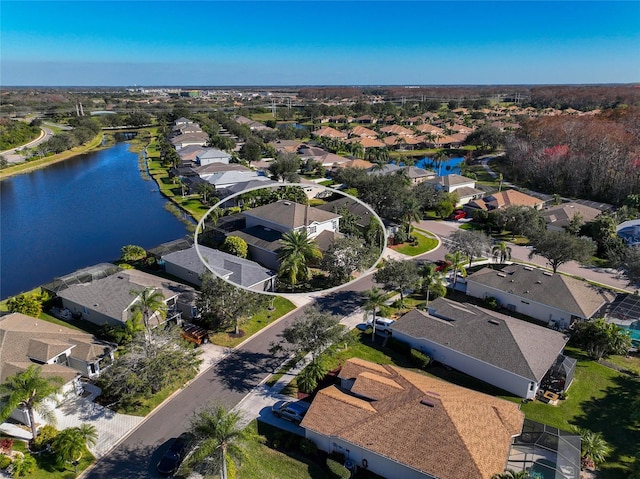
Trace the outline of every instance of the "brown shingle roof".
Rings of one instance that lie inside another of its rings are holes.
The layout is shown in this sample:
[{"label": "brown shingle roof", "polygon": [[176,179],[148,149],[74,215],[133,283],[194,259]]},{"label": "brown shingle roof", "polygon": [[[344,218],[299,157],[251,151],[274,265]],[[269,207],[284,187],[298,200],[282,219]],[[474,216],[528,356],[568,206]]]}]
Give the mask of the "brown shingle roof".
[{"label": "brown shingle roof", "polygon": [[281,200],[276,202],[272,203],[243,212],[243,214],[266,220],[286,227],[292,229],[311,224],[314,222],[320,223],[339,218],[339,215],[312,207],[303,205],[291,201]]},{"label": "brown shingle roof", "polygon": [[[334,436],[385,457],[441,479],[479,478],[488,479],[495,473],[504,469],[513,436],[520,433],[524,418],[517,404],[506,401],[453,385],[437,379],[396,367],[378,365],[361,360],[348,360],[340,374],[341,378],[357,377],[354,385],[363,380],[362,384],[349,392],[341,390],[335,386],[320,390],[301,425],[307,429],[329,436]],[[357,398],[357,389],[366,389],[367,395],[382,398],[373,401]],[[375,375],[381,376],[378,380],[372,380]]]}]

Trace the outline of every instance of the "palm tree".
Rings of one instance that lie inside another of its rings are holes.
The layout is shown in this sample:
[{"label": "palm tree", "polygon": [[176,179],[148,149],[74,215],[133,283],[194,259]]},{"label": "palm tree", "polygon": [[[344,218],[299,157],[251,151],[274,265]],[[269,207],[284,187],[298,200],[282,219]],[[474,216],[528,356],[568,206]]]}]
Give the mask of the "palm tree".
[{"label": "palm tree", "polygon": [[503,174],[501,173],[499,173],[497,178],[499,182],[499,192],[501,192],[501,189],[503,185]]},{"label": "palm tree", "polygon": [[[242,418],[239,412],[228,411],[222,406],[209,406],[199,412],[192,422],[192,431],[196,437],[198,444],[188,463],[199,465],[202,469],[208,469],[212,472],[217,468],[221,479],[228,479],[227,460],[240,461],[246,457],[246,453],[241,444],[251,440],[259,440],[258,436],[249,428],[241,428],[240,422]],[[206,461],[210,457],[214,461]]]},{"label": "palm tree", "polygon": [[6,381],[0,385],[0,401],[2,405],[0,409],[0,421],[5,421],[16,408],[26,409],[29,417],[33,440],[37,437],[37,430],[35,418],[36,411],[49,423],[54,424],[56,420],[55,414],[45,401],[46,398],[59,391],[63,381],[60,377],[45,378],[41,376],[41,367],[32,365],[25,370],[12,376],[7,377]]},{"label": "palm tree", "polygon": [[454,251],[453,253],[449,253],[445,255],[445,260],[451,262],[450,269],[452,270],[453,278],[453,288],[457,283],[458,272],[464,277],[466,277],[466,270],[465,266],[469,259],[460,251]]},{"label": "palm tree", "polygon": [[502,241],[493,246],[492,251],[493,259],[495,260],[499,259],[499,262],[502,264],[511,259],[511,253],[512,249],[508,246],[506,242]]},{"label": "palm tree", "polygon": [[310,276],[309,264],[320,259],[321,253],[315,241],[307,236],[307,233],[305,229],[298,231],[291,231],[283,234],[280,240],[282,245],[278,253],[278,260],[280,261],[279,276],[284,278],[290,284],[292,288],[297,284],[299,280],[308,280]]},{"label": "palm tree", "polygon": [[411,223],[414,221],[420,221],[422,218],[422,209],[420,204],[415,197],[408,197],[403,203],[401,217],[402,221],[406,223],[407,231],[408,236],[411,232]]},{"label": "palm tree", "polygon": [[581,437],[581,450],[582,458],[591,461],[595,465],[605,462],[607,456],[611,453],[612,449],[610,445],[604,440],[601,433],[588,430],[587,429],[577,428],[576,431]]},{"label": "palm tree", "polygon": [[77,473],[77,467],[84,454],[87,447],[96,444],[98,436],[97,431],[95,426],[84,423],[77,427],[67,428],[60,432],[56,437],[53,444],[53,448],[57,456],[58,462],[62,464],[68,462],[73,464],[76,475]]},{"label": "palm tree", "polygon": [[148,345],[151,341],[151,318],[157,315],[164,320],[167,314],[167,307],[164,296],[160,290],[153,287],[148,287],[141,291],[132,290],[130,294],[137,296],[130,309],[135,322],[141,319],[145,329],[145,338]]},{"label": "palm tree", "polygon": [[444,280],[444,275],[442,272],[436,271],[436,265],[429,263],[424,265],[421,271],[421,277],[422,289],[425,290],[426,300],[426,306],[429,305],[430,294],[434,294],[437,297],[446,296],[446,288]]},{"label": "palm tree", "polygon": [[367,313],[370,311],[372,312],[372,325],[373,329],[372,336],[372,341],[375,342],[376,324],[375,320],[377,314],[380,310],[380,308],[384,305],[386,300],[386,296],[384,292],[378,288],[374,287],[372,289],[365,291],[366,298],[364,304],[364,308]]}]

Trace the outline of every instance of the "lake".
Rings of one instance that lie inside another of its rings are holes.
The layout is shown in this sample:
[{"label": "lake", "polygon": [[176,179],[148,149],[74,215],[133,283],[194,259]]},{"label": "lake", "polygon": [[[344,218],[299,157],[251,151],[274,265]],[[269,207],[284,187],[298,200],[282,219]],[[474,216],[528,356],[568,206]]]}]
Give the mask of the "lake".
[{"label": "lake", "polygon": [[154,181],[143,179],[138,168],[138,154],[130,151],[128,143],[118,143],[108,149],[79,156],[30,173],[16,176],[0,182],[0,299],[6,298],[48,282],[57,277],[94,264],[117,260],[122,245],[135,244],[148,249],[165,242],[184,237],[188,234],[185,225],[165,209],[166,198],[161,195]]}]

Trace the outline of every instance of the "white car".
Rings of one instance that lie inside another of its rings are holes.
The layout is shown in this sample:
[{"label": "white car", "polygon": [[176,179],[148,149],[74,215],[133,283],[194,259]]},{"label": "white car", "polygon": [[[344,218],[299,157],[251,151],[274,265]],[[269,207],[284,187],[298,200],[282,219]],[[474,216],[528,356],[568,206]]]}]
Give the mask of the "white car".
[{"label": "white car", "polygon": [[[376,331],[390,331],[390,326],[394,324],[395,320],[378,316],[376,316]],[[371,328],[373,327],[372,320],[368,318],[366,325]]]}]

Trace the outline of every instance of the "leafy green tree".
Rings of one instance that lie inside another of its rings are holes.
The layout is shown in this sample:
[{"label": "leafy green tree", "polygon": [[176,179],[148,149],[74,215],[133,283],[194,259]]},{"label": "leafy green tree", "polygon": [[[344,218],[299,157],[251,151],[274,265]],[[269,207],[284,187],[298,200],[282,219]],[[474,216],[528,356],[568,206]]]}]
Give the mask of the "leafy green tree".
[{"label": "leafy green tree", "polygon": [[454,251],[453,253],[449,253],[445,255],[445,260],[450,262],[451,264],[449,268],[452,272],[454,289],[457,283],[458,275],[459,274],[466,278],[466,270],[465,265],[469,259],[460,251]]},{"label": "leafy green tree", "polygon": [[33,440],[37,437],[37,430],[35,418],[35,412],[41,415],[47,422],[55,424],[56,416],[45,400],[59,391],[63,381],[60,377],[41,377],[41,367],[32,364],[25,370],[9,377],[0,386],[0,421],[5,421],[16,408],[26,409],[29,418]]},{"label": "leafy green tree", "polygon": [[492,251],[493,259],[499,261],[499,263],[503,264],[511,259],[511,254],[512,250],[510,246],[504,241],[500,241],[493,246]]},{"label": "leafy green tree", "polygon": [[145,249],[139,246],[135,245],[126,245],[121,248],[121,260],[128,262],[135,262],[143,260],[147,257],[147,253]]},{"label": "leafy green tree", "polygon": [[141,291],[133,290],[129,293],[135,297],[130,309],[133,323],[142,322],[145,332],[145,336],[149,344],[151,341],[151,319],[157,317],[159,322],[165,319],[168,311],[164,296],[160,290],[153,287],[148,287]]},{"label": "leafy green tree", "polygon": [[329,277],[331,282],[336,285],[341,284],[350,280],[356,271],[363,271],[373,264],[376,259],[374,255],[368,254],[370,251],[365,245],[360,238],[354,237],[344,237],[336,239],[324,254],[320,265],[323,270],[329,273]]},{"label": "leafy green tree", "polygon": [[624,274],[631,285],[640,282],[640,246],[625,246],[617,257],[615,258],[614,263]]},{"label": "leafy green tree", "polygon": [[250,163],[259,161],[261,159],[262,149],[259,144],[253,141],[251,141],[244,144],[241,148],[239,152],[240,157]]},{"label": "leafy green tree", "polygon": [[300,178],[298,172],[301,165],[301,159],[297,154],[288,152],[284,153],[281,153],[270,165],[268,169],[274,179],[278,181],[280,180],[294,183],[298,182]]},{"label": "leafy green tree", "polygon": [[197,308],[201,316],[201,320],[213,330],[220,331],[233,326],[235,334],[240,334],[240,326],[260,310],[268,306],[268,297],[260,294],[251,292],[233,285],[207,271],[202,277],[200,292],[196,301]]},{"label": "leafy green tree", "polygon": [[66,463],[70,463],[74,466],[74,470],[76,474],[78,465],[83,456],[86,452],[87,447],[96,444],[98,438],[98,434],[95,426],[83,422],[82,426],[69,428],[63,430],[59,432],[53,442],[52,447],[57,458],[58,463],[63,466]]},{"label": "leafy green tree", "polygon": [[435,211],[438,216],[443,219],[447,218],[453,213],[454,209],[454,203],[448,200],[443,200],[435,207]]},{"label": "leafy green tree", "polygon": [[371,312],[372,314],[372,341],[375,341],[376,323],[375,318],[380,310],[385,304],[386,300],[386,296],[383,291],[375,287],[372,288],[372,289],[365,291],[365,301],[363,307],[366,313]]},{"label": "leafy green tree", "polygon": [[584,223],[582,215],[577,211],[571,218],[568,225],[565,227],[565,231],[575,236],[578,235]]},{"label": "leafy green tree", "polygon": [[595,253],[596,249],[595,243],[591,240],[587,238],[578,238],[564,231],[545,231],[531,239],[532,248],[529,254],[530,259],[537,255],[541,256],[547,259],[555,274],[560,266],[568,261],[588,262]]},{"label": "leafy green tree", "polygon": [[213,474],[218,473],[221,479],[229,479],[229,468],[228,461],[239,462],[248,458],[245,448],[246,442],[262,440],[249,428],[242,428],[242,416],[237,411],[227,411],[224,406],[217,406],[209,405],[202,410],[192,419],[191,430],[196,438],[197,447],[187,461],[199,472]]},{"label": "leafy green tree", "polygon": [[248,252],[248,246],[246,242],[242,238],[235,236],[227,236],[221,247],[221,250],[230,254],[237,256],[241,258],[247,258]]},{"label": "leafy green tree", "polygon": [[309,267],[312,263],[316,263],[321,259],[322,255],[314,239],[308,237],[306,230],[285,232],[281,237],[280,241],[282,245],[278,251],[277,257],[280,264],[278,276],[293,288],[300,280],[307,281],[310,277],[311,273]]},{"label": "leafy green tree", "polygon": [[283,350],[287,350],[297,356],[302,356],[309,353],[312,361],[317,360],[325,349],[343,336],[344,332],[344,326],[340,324],[340,319],[336,316],[326,311],[322,311],[313,305],[304,309],[303,315],[298,317],[282,331],[282,337],[285,343],[275,344],[271,344],[271,352],[274,353]]},{"label": "leafy green tree", "polygon": [[421,279],[421,289],[425,292],[426,304],[428,307],[430,296],[439,297],[444,297],[446,294],[446,285],[445,276],[441,271],[436,271],[436,265],[430,263],[423,265],[420,271]]},{"label": "leafy green tree", "polygon": [[15,312],[24,314],[36,318],[38,318],[42,312],[43,306],[43,298],[41,294],[33,293],[29,294],[22,294],[12,297],[7,300],[7,308],[9,312]]},{"label": "leafy green tree", "polygon": [[483,256],[484,253],[489,250],[491,242],[488,236],[484,232],[475,230],[465,230],[459,229],[450,235],[453,251],[460,251],[468,257],[469,267],[472,265],[473,259]]},{"label": "leafy green tree", "polygon": [[502,144],[504,143],[504,133],[494,126],[490,125],[483,125],[468,136],[464,142],[468,145],[474,145],[480,149],[486,151],[492,151],[498,148]]},{"label": "leafy green tree", "polygon": [[631,338],[628,332],[615,324],[609,323],[603,318],[575,323],[573,327],[572,341],[585,351],[590,358],[597,360],[613,355],[626,354],[631,347]]},{"label": "leafy green tree", "polygon": [[391,259],[386,262],[383,267],[378,270],[374,275],[374,281],[383,285],[383,288],[388,291],[398,290],[400,294],[400,304],[404,305],[404,293],[415,287],[420,278],[419,269],[415,262],[411,261],[401,261]]}]

